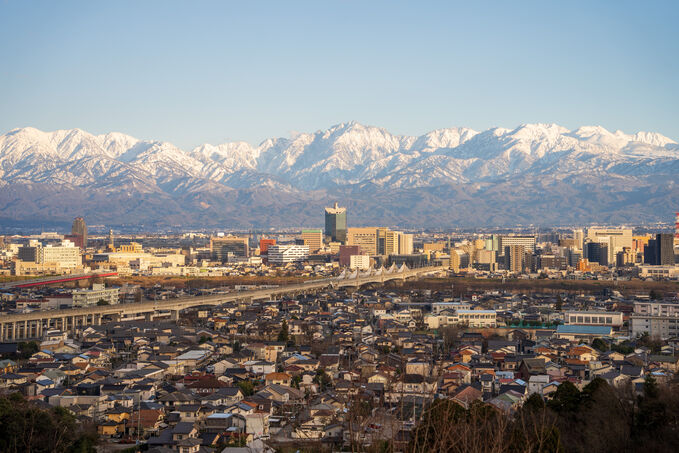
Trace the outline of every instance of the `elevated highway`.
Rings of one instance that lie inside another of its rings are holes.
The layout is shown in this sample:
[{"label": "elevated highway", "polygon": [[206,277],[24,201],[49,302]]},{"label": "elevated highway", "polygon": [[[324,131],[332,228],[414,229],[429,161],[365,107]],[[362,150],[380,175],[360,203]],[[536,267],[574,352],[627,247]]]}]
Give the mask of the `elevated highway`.
[{"label": "elevated highway", "polygon": [[180,310],[203,306],[215,306],[231,302],[251,302],[257,300],[272,300],[277,297],[288,295],[296,296],[302,294],[312,293],[323,289],[352,287],[356,288],[368,284],[381,284],[394,280],[404,280],[438,272],[444,269],[437,266],[409,269],[403,267],[399,269],[381,270],[363,273],[356,272],[349,274],[343,273],[340,277],[317,280],[274,288],[261,289],[210,296],[181,298],[168,300],[98,306],[93,306],[54,310],[41,310],[28,313],[19,313],[0,315],[0,342],[16,341],[30,339],[41,338],[45,330],[54,328],[71,332],[92,325],[98,325],[107,320],[118,320],[142,315],[149,320],[159,314],[169,314],[172,319],[178,319]]}]

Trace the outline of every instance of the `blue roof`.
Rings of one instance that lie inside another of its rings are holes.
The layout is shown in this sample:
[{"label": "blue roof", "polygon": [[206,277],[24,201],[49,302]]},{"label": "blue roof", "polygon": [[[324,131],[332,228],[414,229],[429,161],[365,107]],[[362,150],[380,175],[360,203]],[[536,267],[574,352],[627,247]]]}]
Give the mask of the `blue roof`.
[{"label": "blue roof", "polygon": [[612,331],[612,328],[608,326],[600,326],[578,325],[558,325],[556,332],[558,334],[562,333],[569,334],[576,334],[599,335],[610,335]]},{"label": "blue roof", "polygon": [[232,414],[230,413],[215,413],[210,415],[206,418],[211,419],[224,419],[232,417]]}]

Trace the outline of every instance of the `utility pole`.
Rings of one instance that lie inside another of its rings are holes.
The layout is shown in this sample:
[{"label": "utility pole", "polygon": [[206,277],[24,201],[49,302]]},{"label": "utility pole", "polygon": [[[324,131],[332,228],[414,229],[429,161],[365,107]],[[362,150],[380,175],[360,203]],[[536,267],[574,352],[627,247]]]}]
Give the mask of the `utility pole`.
[{"label": "utility pole", "polygon": [[141,392],[139,393],[138,408],[138,417],[137,436],[137,440],[136,444],[139,451],[141,451],[140,436],[141,416]]}]

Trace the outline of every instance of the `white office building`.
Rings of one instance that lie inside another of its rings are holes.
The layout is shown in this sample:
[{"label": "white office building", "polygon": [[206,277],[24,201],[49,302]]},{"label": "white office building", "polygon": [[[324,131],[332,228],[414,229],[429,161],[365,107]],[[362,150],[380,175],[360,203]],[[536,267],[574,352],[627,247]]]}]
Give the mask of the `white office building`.
[{"label": "white office building", "polygon": [[658,301],[642,301],[634,303],[634,312],[630,319],[630,333],[632,337],[637,336],[647,333],[652,337],[666,339],[679,336],[679,304],[677,303]]},{"label": "white office building", "polygon": [[623,325],[623,315],[621,312],[593,311],[569,311],[565,313],[565,324],[570,325],[582,325],[609,326],[618,329]]},{"label": "white office building", "polygon": [[96,305],[101,299],[108,305],[118,304],[119,300],[119,288],[116,287],[112,288],[106,288],[104,284],[93,284],[92,289],[81,289],[72,291],[73,307],[82,307]]},{"label": "white office building", "polygon": [[281,264],[297,262],[307,260],[309,253],[309,247],[305,245],[300,245],[293,244],[289,245],[274,245],[268,247],[268,262],[274,264]]},{"label": "white office building", "polygon": [[536,237],[531,235],[509,235],[505,236],[499,236],[499,250],[500,254],[504,254],[505,247],[516,245],[523,246],[525,251],[531,253],[535,251],[536,241]]},{"label": "white office building", "polygon": [[366,270],[370,268],[370,257],[367,255],[350,255],[350,269]]},{"label": "white office building", "polygon": [[598,228],[595,227],[587,229],[587,239],[593,242],[597,242],[608,245],[608,263],[615,264],[616,260],[616,254],[626,248],[632,249],[633,243],[633,230],[630,228]]},{"label": "white office building", "polygon": [[483,328],[497,327],[497,315],[495,310],[465,310],[461,309],[456,311],[457,317],[457,323],[461,324],[465,324],[470,327]]}]

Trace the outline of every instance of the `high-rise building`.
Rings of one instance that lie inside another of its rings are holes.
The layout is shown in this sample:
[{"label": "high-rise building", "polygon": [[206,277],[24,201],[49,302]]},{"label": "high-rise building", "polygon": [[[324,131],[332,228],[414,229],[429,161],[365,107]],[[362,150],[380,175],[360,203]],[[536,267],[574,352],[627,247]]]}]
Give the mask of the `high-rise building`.
[{"label": "high-rise building", "polygon": [[73,222],[71,231],[71,235],[77,236],[81,236],[81,246],[83,249],[87,249],[88,237],[88,233],[86,224],[83,217],[76,217]]},{"label": "high-rise building", "polygon": [[584,246],[584,237],[585,239],[584,231],[581,229],[577,229],[573,230],[573,238],[575,242],[575,245],[578,249],[583,250]]},{"label": "high-rise building", "polygon": [[248,237],[228,236],[218,236],[216,237],[212,237],[210,241],[210,247],[212,255],[212,259],[218,261],[227,261],[230,254],[235,257],[248,257],[248,245],[249,239]]},{"label": "high-rise building", "polygon": [[644,251],[644,263],[652,265],[675,265],[674,250],[674,239],[672,234],[662,233],[664,234],[657,234],[655,238],[650,240]]},{"label": "high-rise building", "polygon": [[505,265],[506,269],[512,272],[523,272],[525,260],[526,251],[526,247],[524,245],[516,244],[508,245],[504,246]]},{"label": "high-rise building", "polygon": [[399,240],[400,232],[392,231],[387,228],[377,228],[377,255],[388,255],[399,254]]},{"label": "high-rise building", "polygon": [[644,260],[643,258],[645,264],[656,265],[658,261],[656,239],[650,239],[644,248]]},{"label": "high-rise building", "polygon": [[601,265],[608,265],[609,261],[608,244],[601,242],[586,242],[586,258],[591,262],[595,262]]},{"label": "high-rise building", "polygon": [[504,252],[507,246],[515,245],[519,245],[523,246],[525,252],[535,252],[536,237],[532,235],[504,235],[499,237],[498,244],[499,248],[498,249],[501,253]]},{"label": "high-rise building", "polygon": [[608,255],[607,259],[609,263],[615,263],[615,259],[617,252],[621,251],[626,247],[633,248],[633,230],[630,228],[619,228],[615,229],[611,228],[588,228],[586,238],[593,242],[602,242],[607,243],[608,247],[607,251]]},{"label": "high-rise building", "polygon": [[347,225],[346,208],[339,207],[337,202],[335,202],[333,207],[325,207],[325,235],[330,237],[331,241],[346,242],[347,238]]},{"label": "high-rise building", "polygon": [[414,250],[413,241],[413,234],[401,233],[399,236],[399,254],[406,255],[413,254],[413,248]]},{"label": "high-rise building", "polygon": [[360,247],[361,253],[372,256],[377,255],[377,228],[371,227],[367,228],[347,228],[347,245],[355,245]]},{"label": "high-rise building", "polygon": [[310,253],[318,252],[317,251],[322,248],[323,244],[323,231],[320,229],[304,229],[301,233],[301,238],[304,245],[308,246]]},{"label": "high-rise building", "polygon": [[583,254],[581,250],[579,250],[567,249],[566,254],[567,262],[568,266],[570,266],[576,268],[578,265],[579,261],[583,258]]},{"label": "high-rise building", "polygon": [[[490,238],[486,239],[486,244],[485,246],[486,250],[498,252],[500,250],[499,247],[499,236],[495,234],[492,234]],[[501,251],[500,254],[502,253]]]},{"label": "high-rise building", "polygon": [[359,246],[362,254],[366,254],[371,256],[378,255],[401,255],[412,254],[413,250],[413,235],[391,230],[383,227],[370,227],[366,228],[348,228],[347,233],[347,245],[352,245]]},{"label": "high-rise building", "polygon": [[666,233],[661,234],[657,234],[656,238],[657,248],[657,253],[659,260],[659,265],[675,265],[674,246],[674,235]]},{"label": "high-rise building", "polygon": [[109,239],[108,250],[112,252],[115,252],[115,250],[114,233],[112,229],[110,229],[109,232]]}]

